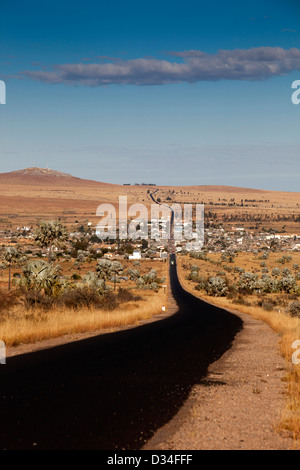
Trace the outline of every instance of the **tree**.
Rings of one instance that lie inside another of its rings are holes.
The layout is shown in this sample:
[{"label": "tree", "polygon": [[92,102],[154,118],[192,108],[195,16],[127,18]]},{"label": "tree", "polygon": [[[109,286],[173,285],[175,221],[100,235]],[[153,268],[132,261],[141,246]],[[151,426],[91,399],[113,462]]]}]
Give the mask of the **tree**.
[{"label": "tree", "polygon": [[121,274],[121,272],[122,274],[124,269],[122,264],[121,263],[117,261],[113,261],[111,265],[111,275],[113,275],[114,285],[114,291],[116,287],[117,276]]},{"label": "tree", "polygon": [[52,259],[52,250],[53,246],[60,248],[68,238],[68,232],[66,227],[57,221],[51,221],[49,222],[43,222],[35,229],[34,234],[35,240],[39,246],[43,247],[47,247],[49,251],[49,263]]},{"label": "tree", "polygon": [[128,277],[129,275],[130,280],[136,281],[140,276],[140,274],[139,270],[133,268],[129,268],[127,271]]},{"label": "tree", "polygon": [[23,273],[19,281],[19,286],[26,291],[32,291],[41,293],[50,296],[56,296],[65,288],[64,283],[60,276],[61,270],[59,266],[48,263],[43,260],[33,260],[35,261],[30,261],[25,265],[23,269]]},{"label": "tree", "polygon": [[98,263],[96,267],[96,271],[98,275],[98,277],[104,281],[104,287],[105,285],[105,281],[110,280],[113,276],[114,282],[114,290],[115,288],[117,277],[117,275],[123,272],[123,266],[120,262],[116,261],[111,262],[110,260],[106,259],[101,259]]},{"label": "tree", "polygon": [[104,288],[105,286],[105,282],[110,279],[111,273],[111,261],[107,259],[101,259],[96,266],[96,271],[98,275],[98,277],[104,281]]},{"label": "tree", "polygon": [[18,248],[12,247],[6,247],[3,256],[4,261],[5,259],[5,263],[9,270],[9,281],[8,285],[9,291],[11,288],[11,267],[14,265],[20,264],[21,262],[25,261],[26,257],[26,256],[21,253]]},{"label": "tree", "polygon": [[84,275],[80,284],[79,284],[81,288],[90,290],[91,291],[96,291],[100,295],[104,294],[106,290],[105,287],[105,282],[104,280],[99,278],[95,272],[89,271]]}]

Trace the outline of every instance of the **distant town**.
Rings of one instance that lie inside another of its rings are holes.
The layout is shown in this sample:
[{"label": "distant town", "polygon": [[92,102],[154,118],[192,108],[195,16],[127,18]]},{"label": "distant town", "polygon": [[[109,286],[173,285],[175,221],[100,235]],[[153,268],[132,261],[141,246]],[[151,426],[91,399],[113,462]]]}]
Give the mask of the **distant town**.
[{"label": "distant town", "polygon": [[[144,258],[151,259],[155,258],[166,259],[168,254],[167,224],[162,219],[160,234],[157,233],[157,239],[141,240],[119,240],[99,239],[96,233],[96,229],[90,221],[76,226],[69,234],[69,239],[63,250],[55,248],[57,256],[71,256],[75,254],[83,258],[91,257],[95,259],[102,257],[111,258],[139,259]],[[247,229],[242,226],[234,226],[230,230],[220,227],[206,227],[204,231],[204,244],[203,249],[207,252],[223,252],[233,251],[254,252],[264,250],[270,250],[278,252],[287,252],[300,251],[300,236],[296,234],[278,233],[274,230],[257,232]],[[0,230],[0,238],[2,247],[12,245],[21,245],[23,252],[29,252],[36,256],[47,256],[46,249],[39,248],[34,244],[33,227],[18,227],[14,230]],[[200,250],[196,240],[189,241],[176,239],[175,231],[175,245],[177,254]],[[73,250],[77,245],[79,249]]]}]

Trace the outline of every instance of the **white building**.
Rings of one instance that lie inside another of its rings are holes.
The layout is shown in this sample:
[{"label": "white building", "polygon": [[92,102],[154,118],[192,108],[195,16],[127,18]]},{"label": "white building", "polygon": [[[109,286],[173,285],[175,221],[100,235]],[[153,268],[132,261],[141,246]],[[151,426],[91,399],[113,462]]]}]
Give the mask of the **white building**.
[{"label": "white building", "polygon": [[135,259],[133,260],[141,259],[141,252],[139,251],[133,251],[133,254],[131,255],[129,255],[129,259]]}]

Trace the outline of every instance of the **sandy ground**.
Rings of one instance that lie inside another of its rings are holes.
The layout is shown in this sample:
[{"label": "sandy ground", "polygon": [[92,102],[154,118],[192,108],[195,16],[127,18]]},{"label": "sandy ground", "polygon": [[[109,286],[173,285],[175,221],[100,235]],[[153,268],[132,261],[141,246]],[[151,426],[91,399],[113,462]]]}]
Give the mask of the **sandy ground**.
[{"label": "sandy ground", "polygon": [[146,450],[295,450],[295,444],[290,433],[283,433],[278,426],[284,412],[286,404],[286,392],[284,378],[287,371],[287,363],[280,354],[278,348],[278,336],[272,331],[268,325],[252,318],[247,315],[238,313],[244,323],[244,328],[237,336],[231,349],[226,352],[220,359],[211,365],[207,377],[194,386],[189,398],[178,414],[166,425],[157,432],[144,448]]}]

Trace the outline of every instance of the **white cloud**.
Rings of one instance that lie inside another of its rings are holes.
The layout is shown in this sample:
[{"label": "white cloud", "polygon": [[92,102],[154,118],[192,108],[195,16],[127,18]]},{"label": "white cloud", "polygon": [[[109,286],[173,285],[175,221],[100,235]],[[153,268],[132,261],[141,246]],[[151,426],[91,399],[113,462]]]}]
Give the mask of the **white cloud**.
[{"label": "white cloud", "polygon": [[258,81],[300,70],[300,49],[295,48],[285,49],[278,47],[259,47],[261,48],[226,50],[221,50],[214,54],[208,54],[202,51],[193,50],[178,52],[169,52],[172,56],[180,58],[181,62],[162,60],[151,58],[141,58],[101,64],[97,63],[89,64],[85,63],[56,65],[53,71],[23,71],[21,76],[47,83],[63,83],[68,85],[103,86],[114,84],[127,85],[161,85],[173,83],[226,80],[249,80]]}]

